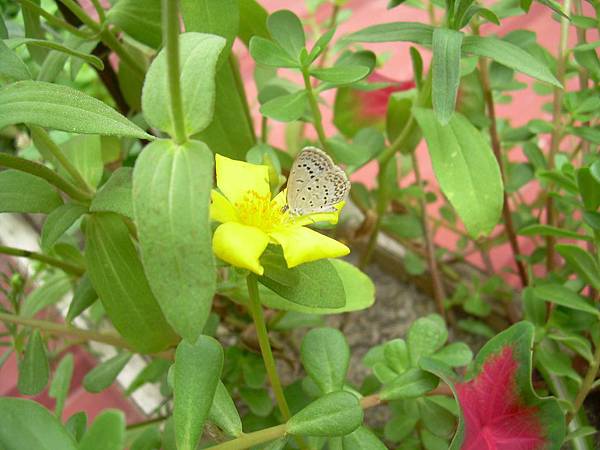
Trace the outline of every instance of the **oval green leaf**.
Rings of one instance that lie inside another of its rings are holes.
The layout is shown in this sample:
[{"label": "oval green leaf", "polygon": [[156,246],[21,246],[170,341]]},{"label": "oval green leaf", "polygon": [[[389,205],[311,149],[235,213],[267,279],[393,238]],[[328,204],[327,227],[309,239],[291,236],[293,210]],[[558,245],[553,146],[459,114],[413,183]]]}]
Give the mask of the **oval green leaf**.
[{"label": "oval green leaf", "polygon": [[0,172],[0,212],[41,213],[49,213],[59,206],[63,203],[61,197],[49,183],[42,179],[30,174],[16,170],[9,169]]},{"label": "oval green leaf", "polygon": [[19,362],[19,375],[17,387],[22,394],[29,395],[37,395],[46,387],[49,377],[49,365],[44,344],[39,330],[35,329],[32,333],[28,341],[23,359]]},{"label": "oval green leaf", "polygon": [[317,328],[309,331],[305,336],[302,342],[301,349],[301,357],[302,363],[306,371],[313,380],[325,394],[342,389],[345,381],[350,359],[350,348],[343,334],[339,330],[332,328]]},{"label": "oval green leaf", "polygon": [[78,447],[78,450],[123,450],[125,442],[125,417],[122,411],[109,409],[104,411],[98,415],[91,426],[84,435]]},{"label": "oval green leaf", "polygon": [[125,351],[95,366],[91,371],[87,373],[83,379],[83,386],[88,392],[97,393],[102,391],[110,386],[115,380],[119,374],[132,357],[131,353]]}]

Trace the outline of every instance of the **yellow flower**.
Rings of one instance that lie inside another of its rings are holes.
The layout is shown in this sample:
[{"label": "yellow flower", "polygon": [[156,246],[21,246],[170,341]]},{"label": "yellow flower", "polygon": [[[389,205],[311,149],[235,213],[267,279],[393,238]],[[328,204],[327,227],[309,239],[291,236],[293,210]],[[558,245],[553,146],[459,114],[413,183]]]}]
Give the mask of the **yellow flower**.
[{"label": "yellow flower", "polygon": [[343,202],[336,206],[337,211],[332,213],[318,213],[295,217],[282,210],[286,203],[286,190],[282,191],[272,199],[269,182],[269,170],[267,166],[250,164],[245,162],[230,159],[217,154],[215,159],[217,186],[219,190],[212,190],[211,219],[221,223],[215,231],[213,238],[213,250],[218,257],[231,265],[247,269],[262,276],[264,269],[258,260],[269,243],[281,245],[287,266],[291,268],[303,263],[325,258],[331,258],[347,255],[350,251],[348,247],[341,243],[304,226],[318,222],[337,223],[339,212],[343,206]]}]

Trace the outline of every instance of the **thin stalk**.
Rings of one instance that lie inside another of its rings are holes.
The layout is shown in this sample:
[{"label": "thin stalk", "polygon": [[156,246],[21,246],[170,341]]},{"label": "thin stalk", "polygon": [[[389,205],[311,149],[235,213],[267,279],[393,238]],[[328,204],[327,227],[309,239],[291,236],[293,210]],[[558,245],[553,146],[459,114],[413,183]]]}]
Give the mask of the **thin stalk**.
[{"label": "thin stalk", "polygon": [[68,159],[63,153],[59,147],[51,138],[45,129],[41,127],[32,125],[30,128],[32,136],[43,143],[44,145],[52,155],[71,177],[78,186],[83,190],[89,193],[93,192],[92,190],[79,171]]},{"label": "thin stalk", "polygon": [[34,328],[51,335],[67,336],[81,338],[90,341],[98,342],[125,349],[133,350],[131,346],[118,335],[110,333],[103,333],[85,330],[74,327],[53,322],[31,319],[0,312],[0,321],[11,323],[28,327]]},{"label": "thin stalk", "polygon": [[587,396],[591,390],[596,377],[598,374],[600,367],[600,343],[599,341],[594,354],[594,358],[591,365],[590,365],[581,385],[573,404],[573,409],[567,416],[566,420],[568,424],[578,412],[582,406]]},{"label": "thin stalk", "polygon": [[100,3],[99,0],[91,0],[91,2],[97,13],[99,18],[99,20],[102,24],[106,19],[106,17],[104,9]]},{"label": "thin stalk", "polygon": [[174,124],[174,139],[176,143],[181,144],[186,142],[187,138],[181,91],[180,80],[179,36],[180,28],[178,0],[163,0],[163,31],[165,38],[165,43],[167,62],[167,72],[172,116]]},{"label": "thin stalk", "polygon": [[267,143],[268,141],[268,118],[264,115],[261,120],[261,142],[263,143]]},{"label": "thin stalk", "polygon": [[314,127],[316,131],[322,147],[327,153],[332,154],[327,143],[327,138],[323,126],[323,121],[322,116],[312,84],[310,80],[310,76],[307,68],[303,68],[302,72],[305,88],[306,89],[309,103],[314,119]]},{"label": "thin stalk", "polygon": [[[287,432],[285,423],[277,426],[275,426],[251,433],[245,434],[237,438],[208,448],[207,450],[243,450],[259,444],[271,441],[285,436]],[[363,410],[376,406],[382,403],[381,398],[376,394],[361,398],[360,404]]]},{"label": "thin stalk", "polygon": [[98,31],[100,30],[100,25],[90,17],[80,5],[76,1],[72,0],[58,0],[63,4],[83,23],[93,30]]},{"label": "thin stalk", "polygon": [[62,191],[73,199],[89,204],[91,197],[89,193],[83,191],[63,178],[47,167],[41,164],[4,153],[0,153],[0,166],[19,170],[25,172],[43,179]]},{"label": "thin stalk", "polygon": [[[446,298],[446,294],[443,282],[438,269],[437,260],[435,254],[435,245],[431,231],[430,224],[426,212],[426,200],[422,194],[419,199],[426,252],[428,266],[432,280],[434,296],[439,314],[446,320],[449,315],[446,311],[444,303]],[[415,176],[415,180],[418,186],[424,191],[424,186],[421,175],[420,170],[416,156],[416,152],[412,152],[411,154]]]},{"label": "thin stalk", "polygon": [[0,254],[3,254],[20,257],[24,257],[42,262],[51,266],[59,268],[64,271],[73,275],[80,276],[84,274],[85,270],[81,267],[70,264],[63,261],[47,255],[22,249],[4,246],[0,246]]},{"label": "thin stalk", "polygon": [[[563,134],[563,130],[561,113],[563,100],[566,66],[568,55],[568,42],[569,20],[565,17],[561,16],[560,21],[560,36],[557,60],[557,71],[556,78],[563,87],[554,87],[552,114],[553,114],[551,140],[550,148],[548,156],[548,166],[549,170],[553,170],[555,156],[559,149]],[[547,236],[546,241],[547,251],[546,268],[548,272],[552,272],[555,267],[555,250],[556,238],[552,236]],[[552,226],[556,226],[556,214],[552,196],[548,196],[546,203],[546,220],[548,225]],[[568,15],[571,8],[571,0],[564,0],[563,5],[563,12]]]},{"label": "thin stalk", "polygon": [[[503,162],[501,144],[497,129],[497,122],[494,101],[490,83],[488,63],[484,57],[479,59],[480,76],[483,93],[490,121],[489,130],[493,151],[497,161],[502,177],[503,183],[506,184],[506,174]],[[505,228],[510,244],[515,264],[523,287],[528,286],[528,281],[527,272],[524,264],[511,213],[509,199],[505,190],[503,193],[503,208],[502,212],[504,221]],[[479,34],[477,28],[475,28],[475,34]]]},{"label": "thin stalk", "polygon": [[36,4],[30,0],[17,0],[21,5],[21,6],[30,10],[34,12],[44,18],[47,22],[55,27],[66,30],[72,34],[81,37],[85,39],[89,39],[94,36],[83,31],[54,15],[50,13],[43,8]]},{"label": "thin stalk", "polygon": [[111,30],[106,27],[100,31],[100,36],[105,45],[115,52],[118,56],[120,61],[121,61],[129,67],[138,78],[144,79],[146,71],[144,65],[137,60],[133,58],[129,52],[116,37]]},{"label": "thin stalk", "polygon": [[248,305],[256,330],[261,352],[270,383],[278,406],[284,420],[287,421],[291,416],[288,404],[287,404],[280,379],[277,371],[276,364],[272,351],[261,305],[259,296],[258,285],[255,275],[251,274],[247,276],[247,285],[249,296],[249,301]]},{"label": "thin stalk", "polygon": [[158,416],[160,417],[153,418],[138,422],[133,423],[126,426],[126,430],[132,430],[145,427],[153,424],[160,423],[168,419],[171,416]]}]

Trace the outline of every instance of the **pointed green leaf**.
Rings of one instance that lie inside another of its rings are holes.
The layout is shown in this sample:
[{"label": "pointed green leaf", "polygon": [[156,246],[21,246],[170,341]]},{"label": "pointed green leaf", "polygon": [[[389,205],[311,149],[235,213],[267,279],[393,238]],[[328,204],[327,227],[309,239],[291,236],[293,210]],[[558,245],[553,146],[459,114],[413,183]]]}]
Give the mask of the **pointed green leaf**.
[{"label": "pointed green leaf", "polygon": [[118,215],[110,213],[93,214],[88,218],[85,231],[87,237],[85,255],[90,280],[114,326],[128,342],[138,350],[146,352],[154,352],[162,350],[176,341],[176,336],[168,325],[158,304],[150,289],[140,261],[126,226]]},{"label": "pointed green leaf", "polygon": [[385,384],[380,393],[381,400],[392,400],[414,398],[421,396],[437,387],[438,381],[436,377],[420,369],[412,368],[398,376],[390,382]]},{"label": "pointed green leaf", "polygon": [[44,283],[27,296],[21,307],[20,316],[28,318],[35,316],[38,312],[51,305],[58,303],[67,293],[70,290],[71,286],[69,277],[63,273],[56,273],[47,278]]},{"label": "pointed green leaf", "polygon": [[294,415],[287,423],[287,432],[294,435],[317,436],[342,436],[350,433],[359,427],[363,420],[363,411],[356,396],[348,392],[342,391],[327,394],[314,401]]},{"label": "pointed green leaf", "polygon": [[99,70],[103,70],[104,65],[101,59],[93,55],[83,52],[77,50],[56,42],[43,39],[23,38],[12,38],[4,41],[9,47],[13,49],[21,45],[27,44],[28,48],[35,47],[40,47],[50,49],[82,60]]},{"label": "pointed green leaf", "polygon": [[461,46],[463,39],[464,33],[444,28],[436,28],[433,33],[432,89],[432,97],[433,109],[439,122],[444,126],[448,123],[454,112],[460,79]]},{"label": "pointed green leaf", "polygon": [[207,146],[200,141],[191,141],[182,146],[164,140],[155,142],[146,147],[136,162],[133,179],[133,192],[134,210],[144,266],[151,287],[168,321],[178,334],[193,342],[201,333],[209,314],[216,285],[216,273],[211,243],[212,235],[209,218],[210,191],[212,187],[213,157]]},{"label": "pointed green leaf", "polygon": [[131,353],[125,351],[97,365],[89,372],[85,376],[82,383],[85,389],[89,392],[98,393],[109,387],[115,380],[119,374],[132,357]]},{"label": "pointed green leaf", "polygon": [[71,322],[98,299],[98,296],[94,289],[88,276],[84,275],[80,280],[79,283],[75,289],[67,314],[66,319],[67,322]]},{"label": "pointed green leaf", "polygon": [[2,41],[0,41],[0,76],[5,77],[11,80],[30,80],[32,76],[26,64],[16,55],[14,51],[7,47],[7,45]]},{"label": "pointed green leaf", "polygon": [[600,266],[591,254],[582,248],[574,245],[566,244],[560,244],[556,246],[557,252],[561,255],[572,269],[587,283],[592,286],[597,290],[600,290]]},{"label": "pointed green leaf", "polygon": [[76,446],[74,440],[61,424],[58,418],[51,414],[46,408],[31,400],[7,397],[2,397],[0,402],[0,447],[4,450],[22,450],[26,449],[47,450],[75,450]]},{"label": "pointed green leaf", "polygon": [[242,423],[236,407],[225,385],[219,380],[215,392],[212,405],[211,406],[208,415],[208,419],[216,425],[228,435],[232,437],[239,437],[242,433]]},{"label": "pointed green leaf", "polygon": [[49,183],[42,179],[25,172],[10,169],[0,172],[0,212],[44,213],[49,213],[59,206],[63,203],[61,197]]},{"label": "pointed green leaf", "polygon": [[302,364],[309,375],[321,390],[325,394],[342,389],[345,381],[350,359],[350,349],[344,336],[339,330],[332,328],[317,328],[309,331],[302,340],[301,351]]},{"label": "pointed green leaf", "polygon": [[23,123],[45,127],[76,133],[123,136],[147,139],[153,138],[132,122],[101,101],[70,87],[38,81],[20,81],[0,87],[0,128],[13,124]]},{"label": "pointed green leaf", "polygon": [[[97,135],[79,135],[70,139],[61,145],[61,149],[65,155],[89,186],[95,189],[101,180],[104,168],[104,163],[102,158],[101,137]],[[71,177],[68,173],[60,168],[59,173],[64,177],[70,179]]]},{"label": "pointed green leaf", "polygon": [[600,317],[600,311],[596,307],[589,303],[585,299],[575,292],[568,288],[559,284],[554,283],[537,286],[532,288],[534,295],[540,299],[546,301],[572,309],[589,313]]},{"label": "pointed green leaf", "polygon": [[461,114],[455,113],[447,126],[443,126],[437,121],[432,110],[415,108],[413,112],[427,142],[434,171],[441,188],[463,221],[470,235],[476,237],[490,233],[498,222],[502,211],[503,199],[503,185],[498,164],[489,145],[480,132]]},{"label": "pointed green leaf", "polygon": [[39,330],[35,329],[32,333],[28,341],[23,359],[19,362],[19,369],[18,388],[21,393],[27,395],[37,395],[46,387],[49,377],[49,365],[44,344]]},{"label": "pointed green leaf", "polygon": [[107,14],[107,22],[116,25],[126,33],[138,41],[152,48],[158,48],[162,43],[161,10],[161,0],[118,0],[111,8]]},{"label": "pointed green leaf", "polygon": [[[190,136],[205,129],[210,123],[213,117],[215,102],[215,81],[217,60],[226,43],[225,39],[219,36],[193,32],[188,32],[179,35],[181,93],[183,104],[183,112],[187,135]],[[146,75],[142,95],[142,108],[145,118],[150,125],[168,133],[174,136],[174,124],[172,118],[170,95],[167,83],[167,63],[166,54],[163,49],[153,61]]]},{"label": "pointed green leaf", "polygon": [[342,65],[321,69],[315,69],[310,71],[310,74],[316,78],[336,85],[342,85],[354,83],[363,79],[370,73],[370,68],[364,66]]},{"label": "pointed green leaf", "polygon": [[130,395],[140,387],[147,383],[154,383],[159,381],[167,372],[171,366],[173,362],[160,358],[155,358],[138,373],[125,391],[126,395]]},{"label": "pointed green leaf", "polygon": [[307,95],[306,90],[301,90],[294,93],[280,96],[268,101],[261,106],[260,109],[261,114],[272,119],[283,122],[290,122],[299,119],[304,113],[308,104]]},{"label": "pointed green leaf", "polygon": [[249,49],[251,55],[256,62],[256,63],[272,67],[291,68],[296,68],[300,66],[299,62],[291,57],[277,44],[269,40],[262,37],[255,36],[251,39]]},{"label": "pointed green leaf", "polygon": [[49,214],[44,223],[41,235],[41,248],[47,253],[59,239],[75,222],[78,219],[87,212],[87,208],[85,206],[75,203],[67,203],[57,208]]},{"label": "pointed green leaf", "polygon": [[55,415],[61,419],[65,401],[68,395],[74,368],[74,361],[72,353],[67,353],[61,360],[54,372],[53,378],[49,388],[48,395],[56,400]]},{"label": "pointed green leaf", "polygon": [[123,411],[108,409],[99,414],[94,421],[83,437],[78,447],[78,450],[123,450],[125,442],[125,419]]},{"label": "pointed green leaf", "polygon": [[343,446],[343,450],[386,450],[387,448],[381,441],[372,431],[365,427],[361,426],[351,433],[342,438]]},{"label": "pointed green leaf", "polygon": [[431,45],[434,28],[430,25],[416,22],[394,22],[375,25],[351,34],[344,38],[344,42],[393,42],[398,41],[411,42],[424,45]]},{"label": "pointed green leaf", "polygon": [[87,426],[87,414],[83,411],[79,411],[69,417],[65,424],[65,428],[75,441],[79,442],[85,433]]},{"label": "pointed green leaf", "polygon": [[223,350],[220,344],[213,338],[206,336],[202,336],[193,344],[183,340],[178,346],[175,357],[174,380],[174,408],[173,415],[175,426],[175,433],[178,450],[195,450],[202,433],[204,422],[210,410],[221,373],[224,359]]},{"label": "pointed green leaf", "polygon": [[94,197],[90,207],[90,211],[95,212],[114,212],[133,219],[132,186],[132,176],[133,170],[129,167],[121,167],[113,173],[105,184],[103,184]]}]

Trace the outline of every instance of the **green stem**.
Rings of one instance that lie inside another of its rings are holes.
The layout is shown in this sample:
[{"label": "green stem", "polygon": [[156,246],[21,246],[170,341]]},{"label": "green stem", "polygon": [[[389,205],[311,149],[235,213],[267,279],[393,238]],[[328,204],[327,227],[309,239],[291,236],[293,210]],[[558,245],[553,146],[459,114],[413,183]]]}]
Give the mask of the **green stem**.
[{"label": "green stem", "polygon": [[85,270],[81,267],[70,264],[63,261],[44,254],[16,248],[4,246],[0,246],[0,254],[5,254],[20,257],[24,257],[42,262],[51,266],[59,268],[64,271],[73,275],[80,276],[84,274]]},{"label": "green stem", "polygon": [[50,137],[46,130],[41,127],[32,125],[30,128],[32,136],[35,140],[41,141],[51,154],[66,171],[80,188],[85,191],[91,193],[92,190],[75,166],[73,166],[66,156],[63,153],[55,142]]},{"label": "green stem", "polygon": [[66,180],[47,167],[41,164],[21,158],[0,152],[0,166],[14,169],[29,173],[45,180],[59,189],[74,199],[88,204],[91,198],[90,194],[81,190],[77,187]]},{"label": "green stem", "polygon": [[90,28],[96,31],[100,31],[100,25],[91,18],[76,1],[72,0],[58,0],[62,3],[76,16],[79,20]]},{"label": "green stem", "polygon": [[143,80],[145,76],[146,69],[138,60],[134,59],[128,51],[108,28],[103,28],[100,34],[102,41],[119,56],[119,59],[131,69],[136,76]]},{"label": "green stem", "polygon": [[314,127],[317,133],[321,145],[325,151],[331,155],[331,152],[327,143],[327,138],[323,126],[323,120],[314,90],[310,80],[310,75],[307,68],[303,68],[302,73],[305,87],[309,103],[314,119]]},{"label": "green stem", "polygon": [[[553,106],[553,114],[551,140],[550,149],[548,155],[548,166],[549,170],[554,170],[554,160],[555,156],[558,151],[563,135],[563,130],[561,113],[563,100],[566,68],[568,53],[568,44],[569,20],[565,17],[561,16],[560,21],[560,36],[557,60],[557,72],[556,77],[562,87],[554,87]],[[555,267],[555,250],[556,238],[552,236],[547,236],[546,241],[547,250],[546,267],[548,272],[552,272]],[[552,196],[548,196],[546,204],[546,220],[548,225],[552,226],[556,226],[556,215]],[[564,0],[563,5],[563,12],[568,15],[571,8],[571,0]]]},{"label": "green stem", "polygon": [[99,0],[91,0],[92,3],[99,17],[100,22],[103,23],[106,19],[106,17],[104,9],[100,3]]},{"label": "green stem", "polygon": [[265,116],[263,116],[261,122],[261,142],[263,143],[267,143],[268,141],[268,118]]},{"label": "green stem", "polygon": [[279,438],[285,436],[286,432],[286,424],[279,425],[243,435],[237,438],[208,448],[207,450],[241,450],[249,448],[253,446],[268,442]]},{"label": "green stem", "polygon": [[38,329],[51,335],[68,336],[82,338],[88,341],[100,342],[106,344],[117,347],[132,350],[131,346],[119,336],[115,334],[103,333],[81,329],[74,327],[53,322],[39,320],[22,317],[0,312],[0,321],[6,322]]},{"label": "green stem", "polygon": [[173,138],[176,143],[181,144],[187,141],[180,82],[180,70],[179,37],[180,27],[178,7],[179,0],[163,0],[163,29],[167,61],[167,73],[171,107],[172,118],[174,123],[174,134]]},{"label": "green stem", "polygon": [[600,342],[597,343],[594,358],[591,365],[590,365],[581,385],[573,404],[573,410],[567,415],[567,423],[569,423],[578,412],[590,391],[600,368]]},{"label": "green stem", "polygon": [[30,0],[17,0],[21,5],[23,7],[28,9],[44,18],[47,22],[57,28],[64,29],[73,34],[77,36],[81,37],[85,39],[90,39],[94,36],[90,34],[83,31],[54,15],[48,12]]},{"label": "green stem", "polygon": [[281,382],[277,371],[276,364],[271,348],[269,338],[259,297],[257,277],[253,274],[247,276],[247,285],[249,296],[249,301],[248,305],[256,330],[260,348],[270,383],[274,392],[275,398],[282,416],[285,421],[289,420],[291,416],[288,404],[285,398]]}]

